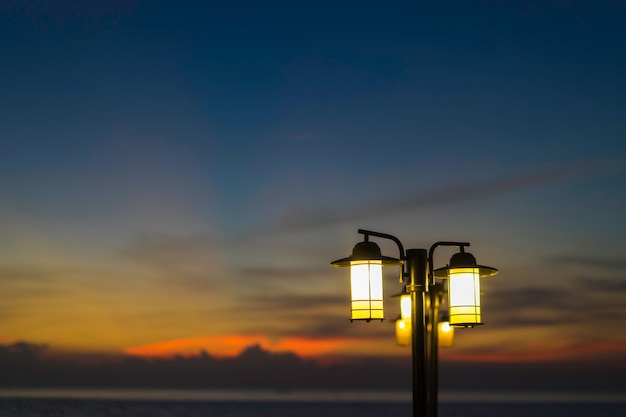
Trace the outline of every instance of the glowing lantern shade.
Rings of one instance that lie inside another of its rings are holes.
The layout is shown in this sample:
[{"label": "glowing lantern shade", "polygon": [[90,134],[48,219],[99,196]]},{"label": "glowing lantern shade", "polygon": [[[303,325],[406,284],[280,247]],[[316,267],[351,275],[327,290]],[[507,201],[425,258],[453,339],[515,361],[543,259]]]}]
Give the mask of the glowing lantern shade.
[{"label": "glowing lantern shade", "polygon": [[435,270],[435,276],[449,279],[448,287],[449,295],[449,311],[450,325],[460,327],[470,327],[483,324],[481,320],[480,291],[480,278],[496,275],[498,271],[494,268],[477,265],[474,256],[469,253],[465,253],[462,246],[461,251],[451,258],[449,266]]},{"label": "glowing lantern shade", "polygon": [[402,319],[406,319],[411,320],[412,309],[411,296],[409,293],[402,293],[400,296],[400,314]]},{"label": "glowing lantern shade", "polygon": [[404,292],[393,296],[395,298],[399,298],[400,304],[400,317],[395,321],[396,335],[396,341],[398,346],[410,346],[412,338],[412,325],[411,321],[412,309],[411,294],[407,293],[405,288]]},{"label": "glowing lantern shade", "polygon": [[442,348],[449,348],[453,347],[454,341],[454,328],[450,325],[449,321],[443,321],[438,323],[438,346]]},{"label": "glowing lantern shade", "polygon": [[379,261],[352,261],[350,269],[351,273],[351,319],[355,320],[363,319],[367,320],[376,319],[384,319],[383,302],[382,269],[382,263]]},{"label": "glowing lantern shade", "polygon": [[[412,333],[411,320],[409,320],[400,318],[395,321],[396,331],[396,342],[398,346],[410,346],[412,343]],[[438,323],[438,346],[441,348],[451,348],[454,343],[454,327],[450,326],[450,322],[447,321]]]},{"label": "glowing lantern shade", "polygon": [[480,299],[480,277],[477,268],[455,268],[450,270],[449,275],[449,312],[452,325],[475,325],[482,324],[481,320]]},{"label": "glowing lantern shade", "polygon": [[396,331],[396,342],[398,346],[410,346],[412,342],[412,330],[411,319],[406,319],[400,318],[395,321]]},{"label": "glowing lantern shade", "polygon": [[337,267],[350,267],[351,273],[351,320],[364,320],[369,321],[373,319],[384,320],[383,299],[382,272],[382,267],[388,265],[398,265],[403,262],[394,258],[382,256],[378,245],[372,242],[365,241],[357,244],[354,248],[351,256],[332,262],[331,265]]}]

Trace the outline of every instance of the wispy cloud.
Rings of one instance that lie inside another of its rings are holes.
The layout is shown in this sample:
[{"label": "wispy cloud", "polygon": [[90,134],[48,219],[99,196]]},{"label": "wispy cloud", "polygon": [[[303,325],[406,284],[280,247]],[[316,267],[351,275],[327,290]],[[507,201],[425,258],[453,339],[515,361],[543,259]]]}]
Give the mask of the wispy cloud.
[{"label": "wispy cloud", "polygon": [[623,301],[626,290],[626,285],[620,280],[595,279],[591,278],[576,278],[571,280],[567,286],[552,286],[548,285],[544,287],[530,286],[525,288],[509,289],[498,289],[489,294],[489,299],[485,303],[490,314],[489,321],[497,325],[510,327],[514,325],[520,327],[579,325],[590,326],[595,330],[600,331],[604,329],[608,330],[623,319]]},{"label": "wispy cloud", "polygon": [[545,169],[506,177],[497,177],[484,180],[449,184],[428,190],[413,193],[409,192],[404,196],[391,199],[377,199],[369,204],[363,204],[358,207],[318,207],[292,211],[276,219],[260,229],[251,232],[247,237],[254,236],[268,231],[281,232],[319,228],[347,222],[420,210],[431,207],[442,206],[497,197],[506,194],[541,186],[559,181],[576,179],[585,176],[608,175],[620,170],[612,164],[598,163],[573,164]]},{"label": "wispy cloud", "polygon": [[269,280],[285,280],[300,279],[324,275],[327,271],[328,267],[324,265],[325,268],[289,268],[267,267],[254,267],[244,268],[240,270],[241,274],[248,277]]},{"label": "wispy cloud", "polygon": [[219,244],[205,236],[183,237],[159,234],[142,237],[120,252],[123,257],[159,274],[164,278],[169,279],[183,285],[205,290],[214,288],[217,284],[221,268],[221,254]]},{"label": "wispy cloud", "polygon": [[554,256],[546,258],[546,262],[560,266],[585,267],[603,270],[619,270],[626,271],[626,260],[622,259],[605,257],[592,257],[583,255],[579,256],[565,255]]},{"label": "wispy cloud", "polygon": [[256,311],[263,311],[270,310],[274,314],[284,314],[288,312],[300,311],[312,309],[323,309],[334,308],[345,305],[346,301],[345,297],[325,295],[321,295],[315,296],[303,294],[285,294],[281,297],[271,296],[252,296],[244,297],[243,302],[250,308]]}]

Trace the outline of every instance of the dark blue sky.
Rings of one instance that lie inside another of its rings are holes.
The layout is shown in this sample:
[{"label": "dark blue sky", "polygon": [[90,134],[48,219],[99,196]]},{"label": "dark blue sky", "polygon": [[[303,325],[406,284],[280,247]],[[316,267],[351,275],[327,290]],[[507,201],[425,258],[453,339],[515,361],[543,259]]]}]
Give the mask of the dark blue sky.
[{"label": "dark blue sky", "polygon": [[[0,341],[24,340],[72,349],[115,351],[170,340],[209,341],[230,333],[282,347],[280,340],[344,340],[377,337],[368,353],[396,354],[387,327],[347,326],[347,282],[326,264],[350,252],[359,226],[398,235],[408,247],[426,247],[436,240],[469,240],[479,261],[502,269],[501,279],[485,285],[492,295],[485,300],[485,320],[494,326],[466,336],[458,354],[483,351],[514,357],[520,351],[553,352],[571,345],[575,356],[622,346],[624,339],[607,330],[623,321],[626,187],[626,6],[623,1],[517,1],[236,3],[143,1],[110,1],[96,6],[88,1],[4,1],[0,7],[0,153],[0,243],[1,315],[7,324],[0,332]],[[260,325],[248,322],[260,311],[267,312]],[[347,348],[322,353],[348,354]],[[300,319],[285,325],[284,316]],[[67,306],[82,312],[77,319]]]}]

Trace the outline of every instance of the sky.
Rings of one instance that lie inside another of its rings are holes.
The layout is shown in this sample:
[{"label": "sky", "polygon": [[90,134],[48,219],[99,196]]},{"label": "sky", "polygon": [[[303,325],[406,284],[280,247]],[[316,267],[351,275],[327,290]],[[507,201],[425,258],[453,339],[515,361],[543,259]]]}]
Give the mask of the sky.
[{"label": "sky", "polygon": [[[395,345],[393,321],[397,316],[398,270],[389,271],[385,284],[387,322],[350,324],[348,272],[328,267],[330,262],[349,255],[363,228],[396,235],[407,248],[426,248],[440,240],[468,241],[479,263],[499,268],[500,274],[483,282],[483,327],[457,331],[455,347],[440,354],[449,363],[587,363],[598,358],[625,357],[626,268],[626,4],[621,1],[590,1],[300,2],[214,2],[11,0],[0,2],[0,258],[0,345],[21,341],[46,346],[50,355],[193,355],[204,350],[217,357],[232,357],[251,345],[319,360],[409,356],[410,351]],[[444,266],[454,251],[439,247],[434,256],[435,267]],[[394,243],[378,240],[385,255],[398,257]]]}]

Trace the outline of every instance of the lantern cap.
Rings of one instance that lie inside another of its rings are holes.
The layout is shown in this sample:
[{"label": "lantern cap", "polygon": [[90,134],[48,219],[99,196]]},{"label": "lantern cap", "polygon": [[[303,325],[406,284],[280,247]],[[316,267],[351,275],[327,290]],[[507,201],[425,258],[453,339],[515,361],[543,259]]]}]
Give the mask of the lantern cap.
[{"label": "lantern cap", "polygon": [[449,278],[449,273],[451,269],[460,268],[475,268],[479,269],[479,276],[482,278],[488,277],[496,275],[499,271],[495,268],[481,265],[478,265],[474,256],[470,253],[464,251],[462,247],[460,252],[453,255],[448,266],[436,269],[434,272],[434,276],[438,278]]},{"label": "lantern cap", "polygon": [[329,265],[336,267],[349,267],[353,261],[363,261],[374,260],[381,261],[382,265],[399,265],[403,263],[403,261],[395,258],[384,256],[382,255],[379,247],[376,243],[368,241],[364,241],[356,244],[353,249],[351,256],[334,261]]}]

